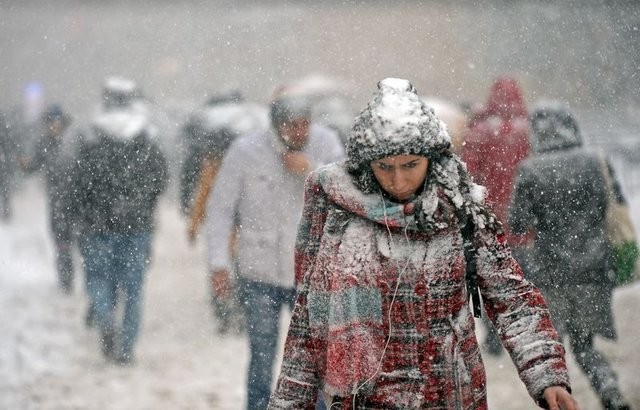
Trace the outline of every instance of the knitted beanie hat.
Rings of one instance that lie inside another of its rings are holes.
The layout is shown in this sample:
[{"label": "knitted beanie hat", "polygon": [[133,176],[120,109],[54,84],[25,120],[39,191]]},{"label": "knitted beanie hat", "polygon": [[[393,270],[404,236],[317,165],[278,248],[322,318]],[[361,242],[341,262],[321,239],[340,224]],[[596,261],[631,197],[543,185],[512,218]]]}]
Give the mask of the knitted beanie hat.
[{"label": "knitted beanie hat", "polygon": [[368,168],[371,161],[389,156],[402,155],[418,155],[428,157],[435,157],[450,147],[450,138],[443,123],[435,114],[432,108],[426,105],[419,97],[416,90],[410,82],[403,79],[388,78],[378,82],[378,89],[367,106],[356,118],[348,139],[346,148],[347,154],[347,169],[351,172],[357,174]]}]

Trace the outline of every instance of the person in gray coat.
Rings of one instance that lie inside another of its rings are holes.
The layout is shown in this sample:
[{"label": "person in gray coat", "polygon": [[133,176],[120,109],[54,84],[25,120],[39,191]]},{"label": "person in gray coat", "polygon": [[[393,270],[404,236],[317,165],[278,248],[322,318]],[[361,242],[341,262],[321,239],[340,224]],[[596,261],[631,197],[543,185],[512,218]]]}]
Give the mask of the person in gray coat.
[{"label": "person in gray coat", "polygon": [[521,162],[516,179],[509,215],[509,223],[514,233],[523,234],[531,230],[536,233],[531,256],[530,280],[541,289],[549,305],[554,325],[561,335],[568,336],[571,349],[579,366],[586,374],[605,409],[629,409],[620,391],[616,375],[604,356],[594,348],[593,342],[596,334],[615,341],[616,335],[611,309],[612,293],[615,286],[611,262],[611,253],[605,235],[605,215],[607,204],[607,194],[601,156],[584,149],[578,126],[572,113],[562,104],[554,102],[539,106],[531,116],[533,155]]},{"label": "person in gray coat", "polygon": [[283,306],[292,307],[295,299],[294,278],[294,247],[297,224],[302,210],[304,181],[309,172],[319,166],[342,159],[344,150],[336,133],[311,122],[311,109],[308,99],[303,96],[284,95],[271,102],[270,112],[272,129],[237,138],[226,153],[208,202],[206,225],[209,244],[209,263],[214,289],[219,298],[230,297],[230,273],[232,265],[230,239],[235,225],[238,231],[237,247],[238,287],[240,299],[245,308],[246,324],[250,347],[250,359],[247,380],[247,409],[265,409],[268,403],[279,332],[280,311]]}]

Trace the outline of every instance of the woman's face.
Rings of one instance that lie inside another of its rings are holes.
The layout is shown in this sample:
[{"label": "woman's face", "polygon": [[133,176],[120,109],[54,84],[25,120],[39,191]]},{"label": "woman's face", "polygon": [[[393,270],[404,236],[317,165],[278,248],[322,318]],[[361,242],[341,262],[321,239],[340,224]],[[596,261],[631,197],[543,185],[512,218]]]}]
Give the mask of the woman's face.
[{"label": "woman's face", "polygon": [[395,155],[372,161],[370,165],[378,182],[385,191],[395,199],[402,201],[409,199],[422,187],[426,177],[429,161],[426,157],[415,155]]}]

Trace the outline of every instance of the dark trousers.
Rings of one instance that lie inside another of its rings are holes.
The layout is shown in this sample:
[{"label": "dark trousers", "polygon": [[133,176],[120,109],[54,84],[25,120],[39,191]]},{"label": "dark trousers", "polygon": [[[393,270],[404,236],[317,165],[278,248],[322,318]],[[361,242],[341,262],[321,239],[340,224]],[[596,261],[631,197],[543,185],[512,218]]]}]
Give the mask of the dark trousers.
[{"label": "dark trousers", "polygon": [[550,311],[554,324],[560,335],[568,337],[570,346],[574,357],[578,365],[587,376],[594,390],[606,408],[611,408],[608,403],[624,403],[616,375],[610,364],[602,354],[595,349],[593,341],[598,327],[595,322],[601,319],[598,313],[601,306],[593,300],[588,300],[587,295],[593,295],[598,291],[599,285],[572,285],[569,289],[563,288],[541,288],[549,305]]},{"label": "dark trousers", "polygon": [[59,284],[62,289],[67,292],[71,291],[73,283],[74,274],[73,269],[72,248],[74,243],[72,226],[68,218],[63,215],[62,211],[54,209],[51,205],[50,218],[50,223],[56,255],[56,266]]},{"label": "dark trousers", "polygon": [[570,342],[571,349],[575,359],[581,369],[587,376],[592,386],[596,393],[604,403],[609,402],[615,403],[622,401],[622,397],[616,375],[610,365],[602,354],[593,347],[594,335],[582,331],[568,325],[567,330]]}]

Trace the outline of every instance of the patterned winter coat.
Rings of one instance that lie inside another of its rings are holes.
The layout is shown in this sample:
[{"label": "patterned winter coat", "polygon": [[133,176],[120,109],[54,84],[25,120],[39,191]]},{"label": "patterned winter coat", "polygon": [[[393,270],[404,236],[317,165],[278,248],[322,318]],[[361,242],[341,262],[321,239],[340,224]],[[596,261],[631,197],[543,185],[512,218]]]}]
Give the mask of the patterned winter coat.
[{"label": "patterned winter coat", "polygon": [[[459,226],[453,206],[456,196],[447,187],[435,182],[432,169],[423,192],[416,201],[405,204],[394,203],[378,194],[365,194],[355,187],[343,164],[331,164],[312,173],[307,180],[304,207],[296,244],[296,275],[299,282],[298,295],[286,343],[281,373],[269,409],[313,409],[318,390],[322,391],[328,403],[340,403],[342,408],[376,408],[487,409],[485,372],[475,335],[474,320],[470,312],[465,284],[465,263]],[[543,389],[552,385],[569,386],[563,348],[551,323],[545,303],[539,291],[525,280],[502,237],[476,220],[477,230],[475,236],[479,282],[486,308],[532,397],[541,404]]]}]

